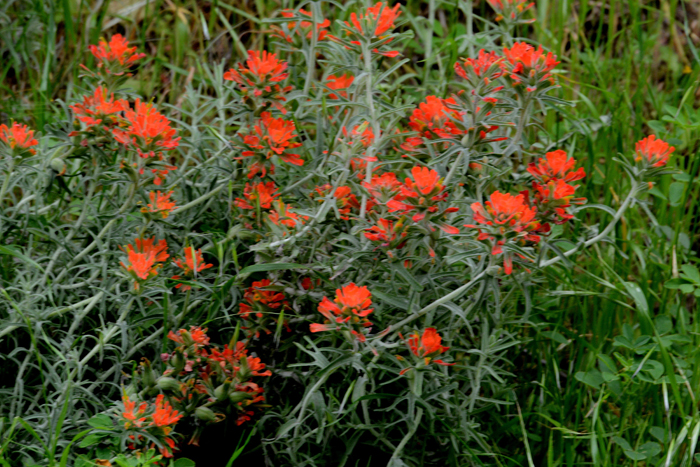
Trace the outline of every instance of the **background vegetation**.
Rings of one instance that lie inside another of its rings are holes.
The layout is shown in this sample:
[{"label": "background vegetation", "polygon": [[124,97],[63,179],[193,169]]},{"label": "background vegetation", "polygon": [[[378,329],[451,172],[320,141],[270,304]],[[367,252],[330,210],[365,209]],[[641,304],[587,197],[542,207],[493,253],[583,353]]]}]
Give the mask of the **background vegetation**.
[{"label": "background vegetation", "polygon": [[[540,0],[532,11],[537,21],[518,32],[545,45],[562,60],[561,97],[578,102],[575,108],[550,113],[544,127],[582,162],[588,174],[581,195],[616,208],[628,184],[620,168],[611,161],[618,153],[631,154],[635,142],[652,132],[678,147],[671,163],[682,172],[662,179],[652,190],[642,216],[632,210],[616,228],[615,243],[598,245],[574,266],[548,270],[550,284],[558,284],[555,292],[535,303],[530,325],[521,330],[526,343],[509,355],[517,404],[483,415],[490,443],[500,465],[639,465],[653,457],[662,465],[691,465],[700,430],[699,353],[686,350],[700,347],[700,329],[694,292],[700,287],[697,250],[700,158],[698,152],[700,117],[696,103],[700,76],[700,18],[697,3],[678,1],[566,1]],[[281,8],[295,7],[299,4],[260,0],[252,2],[150,1],[9,0],[0,5],[0,123],[9,123],[10,117],[40,130],[55,119],[80,90],[80,64],[88,59],[85,50],[103,36],[125,32],[148,55],[132,87],[158,104],[181,106],[185,87],[212,87],[208,65],[224,61],[229,66],[268,41],[270,25],[262,20]],[[450,66],[459,56],[474,56],[479,47],[477,17],[494,18],[485,2],[406,2],[404,11],[415,34],[406,70],[427,76],[415,95],[441,93]],[[433,60],[436,51],[453,58],[447,63]],[[657,357],[654,342],[667,343]],[[658,377],[669,368],[678,378]],[[490,458],[477,459],[474,465],[490,465]],[[645,359],[644,365],[631,363],[637,354]],[[562,129],[578,126],[580,131],[567,133]],[[0,369],[0,380],[13,376]],[[598,214],[587,210],[592,224]]]}]

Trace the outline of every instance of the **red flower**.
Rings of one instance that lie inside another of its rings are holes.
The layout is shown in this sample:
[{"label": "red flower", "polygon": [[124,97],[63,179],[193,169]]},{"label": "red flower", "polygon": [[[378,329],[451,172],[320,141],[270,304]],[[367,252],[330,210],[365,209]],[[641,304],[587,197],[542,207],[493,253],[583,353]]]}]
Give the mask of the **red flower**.
[{"label": "red flower", "polygon": [[78,120],[86,125],[86,130],[89,130],[103,122],[108,125],[112,125],[116,124],[118,120],[116,114],[129,109],[129,104],[125,99],[114,100],[114,94],[109,95],[106,87],[98,86],[92,95],[87,95],[83,97],[83,102],[71,105],[70,107],[74,112]]},{"label": "red flower", "polygon": [[136,410],[136,402],[130,401],[128,395],[123,395],[122,399],[124,406],[124,411],[121,416],[126,420],[124,427],[128,429],[131,427],[132,423],[137,427],[141,427],[146,420],[145,414],[148,408],[148,403],[142,402]]},{"label": "red flower", "polygon": [[[473,203],[471,207],[473,211],[474,221],[488,227],[484,228],[476,225],[466,224],[465,227],[480,229],[477,240],[490,240],[492,245],[491,254],[496,255],[503,253],[503,245],[513,237],[515,240],[539,242],[541,238],[534,233],[542,227],[536,218],[537,210],[529,206],[524,193],[514,196],[508,193],[502,193],[495,191],[485,203],[485,207],[480,203]],[[512,274],[512,256],[510,252],[506,252],[504,259],[505,274]]]},{"label": "red flower", "polygon": [[281,118],[272,118],[269,112],[263,112],[260,119],[256,124],[252,133],[245,136],[243,141],[249,148],[241,153],[243,157],[257,157],[256,161],[249,167],[248,179],[252,178],[260,171],[264,177],[269,167],[270,173],[274,173],[274,165],[266,162],[274,155],[286,162],[300,167],[304,162],[298,154],[289,153],[285,151],[302,146],[302,143],[290,141],[297,136],[294,122],[286,121]]},{"label": "red flower", "polygon": [[477,59],[468,58],[464,59],[462,64],[456,62],[454,66],[455,72],[461,77],[475,84],[472,74],[477,77],[490,81],[499,78],[503,73],[500,66],[503,58],[498,55],[494,52],[487,53],[484,49],[481,49]]},{"label": "red flower", "polygon": [[[432,362],[433,363],[444,366],[451,366],[456,363],[446,363],[440,359],[433,359],[446,351],[450,348],[440,344],[442,339],[434,327],[424,329],[422,336],[415,332],[409,335],[407,342],[409,349],[413,355],[421,359],[426,366]],[[405,368],[400,372],[401,376],[412,368]],[[404,360],[399,355],[398,360]]]},{"label": "red flower", "polygon": [[362,342],[366,340],[365,336],[360,331],[364,328],[369,327],[373,324],[366,317],[374,311],[370,308],[372,301],[370,292],[366,286],[358,287],[355,283],[351,283],[336,291],[336,296],[334,301],[330,301],[326,296],[318,306],[318,311],[326,318],[329,324],[323,325],[316,323],[310,325],[311,332],[317,332],[337,329],[341,329],[340,325],[344,324],[350,327],[350,331],[356,338]]},{"label": "red flower", "polygon": [[506,69],[515,85],[523,84],[526,88],[526,92],[534,92],[542,82],[548,81],[554,84],[554,79],[550,72],[561,62],[556,61],[556,56],[549,52],[545,55],[541,46],[537,49],[526,43],[522,42],[516,42],[510,49],[504,48],[504,55],[507,60],[506,65]]},{"label": "red flower", "polygon": [[206,335],[207,328],[203,329],[192,325],[189,330],[180,329],[176,335],[173,331],[169,332],[167,337],[174,342],[188,346],[202,347],[210,344],[210,338]]},{"label": "red flower", "polygon": [[354,81],[354,77],[348,73],[341,76],[329,75],[326,81],[326,86],[330,89],[338,91],[338,94],[332,93],[327,96],[331,99],[340,99],[339,95],[347,99],[347,89],[351,86]]},{"label": "red flower", "polygon": [[[194,274],[206,269],[213,267],[213,264],[209,264],[205,263],[200,249],[196,250],[193,255],[193,247],[185,247],[185,260],[177,259],[174,261],[177,266],[183,270],[183,274],[187,276]],[[191,286],[179,283],[174,287],[181,288],[185,291],[189,290]],[[181,279],[182,276],[178,275],[174,275],[171,279]]]},{"label": "red flower", "polygon": [[154,192],[149,192],[149,196],[151,203],[147,204],[147,207],[142,208],[140,212],[147,213],[157,213],[161,214],[162,218],[166,219],[172,210],[176,208],[176,203],[169,198],[173,192],[173,190],[164,195],[161,191]]},{"label": "red flower", "polygon": [[[433,96],[428,96],[425,102],[420,104],[413,112],[409,121],[409,126],[415,131],[419,132],[421,136],[428,139],[445,138],[452,138],[456,135],[463,134],[463,131],[457,127],[455,120],[460,123],[463,113],[448,107],[449,105],[453,106],[457,104],[453,98],[443,99]],[[418,137],[418,144],[422,143]]]},{"label": "red flower", "polygon": [[407,234],[405,223],[403,218],[395,222],[391,220],[381,218],[377,220],[377,224],[366,229],[364,233],[365,237],[372,241],[381,242],[381,246],[392,248],[401,248],[403,245],[403,241]]},{"label": "red flower", "polygon": [[14,152],[18,155],[26,151],[33,155],[37,152],[33,147],[38,145],[38,141],[34,137],[34,131],[29,129],[28,125],[21,125],[14,121],[9,129],[5,124],[0,125],[0,139]]},{"label": "red flower", "polygon": [[[512,21],[514,21],[520,17],[523,12],[533,7],[535,3],[533,2],[528,3],[530,0],[487,0],[488,2],[497,13],[496,21],[500,21],[506,18]],[[533,19],[521,22],[525,23],[530,23],[536,21]]]},{"label": "red flower", "polygon": [[279,315],[281,310],[289,307],[284,294],[279,291],[281,287],[274,284],[268,279],[265,279],[251,283],[253,284],[248,288],[244,294],[244,300],[246,301],[239,304],[239,315],[246,320],[256,320],[255,326],[243,328],[249,336],[258,337],[261,330],[267,334],[273,333],[268,327],[268,322],[275,324]]},{"label": "red flower", "polygon": [[395,197],[386,204],[390,212],[400,212],[407,213],[411,211],[418,211],[413,217],[415,223],[425,218],[426,212],[433,213],[438,211],[437,203],[446,199],[448,195],[444,187],[437,171],[425,167],[415,166],[411,171],[412,178],[406,178],[404,183],[401,187],[400,196]]},{"label": "red flower", "polygon": [[381,175],[373,175],[373,176],[370,182],[365,181],[361,184],[373,198],[376,203],[380,204],[384,204],[397,195],[400,191],[402,185],[393,172],[388,172]]},{"label": "red flower", "polygon": [[247,302],[239,304],[239,313],[243,318],[248,319],[250,314],[254,313],[258,318],[262,318],[264,313],[274,310],[278,312],[281,307],[287,307],[288,305],[284,294],[278,291],[265,289],[273,284],[268,278],[255,282],[247,289],[244,295],[244,300]]},{"label": "red flower", "polygon": [[279,199],[273,203],[274,210],[269,213],[269,219],[273,224],[289,228],[293,228],[300,224],[302,224],[308,220],[308,216],[302,216],[290,210],[290,205],[286,205]]},{"label": "red flower", "polygon": [[273,201],[281,195],[275,193],[277,189],[274,182],[268,182],[266,183],[260,182],[251,184],[247,182],[244,191],[245,199],[237,198],[234,202],[235,205],[242,209],[255,209],[258,207],[266,209],[270,209]]},{"label": "red flower", "polygon": [[654,167],[662,167],[666,165],[671,154],[675,151],[675,147],[671,146],[664,141],[655,137],[655,135],[652,135],[637,142],[635,146],[636,154],[635,161]]},{"label": "red flower", "polygon": [[[155,245],[155,237],[148,239],[135,239],[136,247],[129,245],[121,249],[128,254],[129,267],[121,261],[120,265],[138,279],[145,280],[158,274],[157,270],[161,265],[169,256],[167,252],[167,244],[165,240],[161,240]],[[135,282],[135,287],[138,291],[138,282]]]},{"label": "red flower", "polygon": [[[317,40],[323,40],[327,36],[327,32],[325,29],[329,27],[331,23],[328,19],[324,19],[321,21],[317,20],[316,26]],[[308,39],[312,39],[313,27],[313,21],[301,21],[299,24],[299,33],[303,34]],[[295,42],[292,36],[288,34],[281,28],[273,26],[273,29],[278,36],[290,43]],[[296,12],[292,10],[284,10],[279,13],[285,18],[293,18],[296,16]],[[298,14],[312,19],[312,13],[303,9],[299,9]],[[291,21],[287,23],[289,31],[294,31],[298,22],[294,21]]]},{"label": "red flower", "polygon": [[561,180],[568,182],[579,180],[585,177],[585,172],[583,168],[580,168],[576,171],[572,171],[576,164],[576,159],[568,157],[566,152],[562,150],[555,151],[546,153],[545,158],[539,158],[539,164],[530,163],[527,170],[535,179],[541,183],[546,183],[552,180]]},{"label": "red flower", "polygon": [[[348,214],[354,209],[360,209],[360,204],[355,195],[351,192],[351,188],[347,186],[339,186],[335,191],[333,195],[336,200],[336,203],[341,220],[349,220]],[[315,191],[320,195],[327,195],[332,188],[331,184],[327,184],[321,187],[316,186]],[[368,209],[371,209],[372,205],[368,205]]]},{"label": "red flower", "polygon": [[377,2],[373,7],[367,8],[365,14],[360,13],[359,15],[353,12],[350,17],[350,22],[345,22],[347,27],[353,29],[358,34],[362,36],[375,37],[380,37],[395,27],[394,23],[400,14],[400,4],[396,4],[393,9],[386,6],[381,2]]},{"label": "red flower", "polygon": [[261,52],[249,50],[245,65],[239,62],[237,70],[232,68],[223,75],[223,79],[236,82],[243,93],[244,101],[252,97],[266,99],[282,112],[286,113],[285,109],[278,103],[286,100],[283,94],[292,90],[291,86],[282,88],[280,83],[289,77],[287,71],[288,63],[278,60],[275,54],[271,54],[266,51]]},{"label": "red flower", "polygon": [[168,401],[164,401],[164,394],[159,394],[156,399],[156,408],[153,414],[153,425],[155,426],[162,427],[176,424],[184,415],[173,409],[173,408]]},{"label": "red flower", "polygon": [[161,151],[167,151],[178,148],[180,137],[174,138],[177,131],[170,126],[170,121],[156,110],[152,103],[144,103],[137,99],[135,103],[135,110],[125,109],[125,117],[129,125],[125,131],[117,128],[112,131],[116,140],[127,146],[134,145],[141,157],[145,158],[158,156],[162,159]]},{"label": "red flower", "polygon": [[490,200],[485,202],[485,208],[478,202],[471,205],[474,215],[474,220],[478,223],[491,226],[500,225],[505,225],[517,231],[532,230],[531,225],[535,222],[536,210],[530,207],[525,203],[525,199],[522,194],[515,196],[508,193],[502,193],[496,191],[489,196]]},{"label": "red flower", "polygon": [[[585,204],[586,198],[572,198],[577,187],[572,186],[561,179],[551,179],[545,184],[541,184],[533,181],[534,197],[535,203],[540,221],[549,222],[553,222],[556,224],[561,224],[575,217],[566,210],[573,204]],[[548,231],[549,227],[544,224],[544,231]]]},{"label": "red flower", "polygon": [[98,61],[97,68],[104,68],[107,73],[119,76],[125,73],[125,68],[139,60],[147,56],[145,53],[135,53],[138,47],[128,47],[128,42],[121,34],[116,34],[111,37],[109,43],[103,38],[100,39],[99,45],[89,45],[89,50]]}]

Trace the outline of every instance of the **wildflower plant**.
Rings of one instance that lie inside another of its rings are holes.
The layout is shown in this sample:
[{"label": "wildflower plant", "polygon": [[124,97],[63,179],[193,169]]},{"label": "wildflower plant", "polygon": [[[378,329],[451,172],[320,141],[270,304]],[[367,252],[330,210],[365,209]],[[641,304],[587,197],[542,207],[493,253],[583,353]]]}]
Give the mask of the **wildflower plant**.
[{"label": "wildflower plant", "polygon": [[[226,426],[240,439],[253,425],[261,435],[259,453],[272,465],[335,465],[340,450],[346,461],[365,445],[389,466],[470,465],[503,452],[490,445],[477,420],[514,405],[511,388],[519,370],[507,363],[522,341],[533,299],[558,287],[544,275],[584,254],[586,248],[609,239],[623,215],[657,176],[666,173],[673,147],[652,135],[638,143],[635,153],[619,156],[630,178],[630,191],[616,208],[585,202],[586,170],[574,144],[549,138],[543,126],[546,113],[571,104],[557,97],[559,60],[542,46],[511,39],[508,30],[485,25],[483,49],[449,64],[444,86],[411,73],[411,58],[401,58],[413,34],[401,4],[314,4],[277,14],[260,45],[222,65],[203,65],[206,77],[188,85],[178,108],[124,90],[147,59],[142,47],[117,34],[89,47],[93,65],[85,65],[84,93],[65,105],[64,119],[38,132],[18,123],[0,126],[0,162],[5,179],[0,194],[2,248],[3,261],[0,344],[14,348],[10,363],[24,386],[36,389],[36,398],[2,385],[0,413],[29,425],[54,424],[57,433],[36,434],[42,446],[22,455],[36,464],[57,454],[57,445],[75,465],[90,465],[107,444],[112,455],[177,456],[187,444],[204,443],[213,426]],[[507,27],[528,23],[529,2],[489,1]],[[607,225],[589,225],[584,208],[597,208],[612,215]],[[62,184],[48,187],[41,169],[49,170]],[[44,365],[51,365],[50,378],[42,378]],[[15,448],[34,435],[19,435]]]}]

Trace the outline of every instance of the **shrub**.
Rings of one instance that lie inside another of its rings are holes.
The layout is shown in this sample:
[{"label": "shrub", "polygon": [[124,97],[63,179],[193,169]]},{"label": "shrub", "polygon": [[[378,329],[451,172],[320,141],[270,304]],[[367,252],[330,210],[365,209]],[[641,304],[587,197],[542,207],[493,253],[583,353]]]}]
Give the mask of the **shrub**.
[{"label": "shrub", "polygon": [[[47,126],[41,138],[20,123],[0,127],[4,181],[1,187],[3,328],[0,332],[14,384],[4,386],[0,409],[10,424],[5,433],[6,463],[93,465],[92,460],[128,462],[138,452],[142,462],[162,462],[228,419],[244,428],[256,421],[264,457],[270,465],[342,465],[350,459],[393,465],[466,465],[491,452],[483,414],[517,403],[508,352],[522,341],[518,328],[527,322],[534,294],[545,295],[557,285],[543,280],[542,269],[572,260],[580,250],[603,240],[664,167],[673,148],[652,136],[639,142],[637,152],[618,161],[631,178],[631,190],[618,208],[586,204],[576,183],[586,177],[585,169],[539,126],[547,112],[572,104],[554,96],[561,64],[553,53],[512,36],[515,27],[527,22],[527,3],[491,1],[501,25],[481,33],[479,54],[457,60],[443,83],[428,86],[432,75],[418,76],[400,51],[412,35],[398,4],[332,9],[333,23],[317,7],[283,11],[270,25],[275,50],[251,50],[236,66],[204,68],[211,86],[185,89],[181,107],[157,108],[128,89],[146,55],[119,34],[90,47],[95,65],[84,67],[84,95],[64,107],[64,118]],[[582,209],[599,208],[613,215],[607,226],[587,225]]]}]

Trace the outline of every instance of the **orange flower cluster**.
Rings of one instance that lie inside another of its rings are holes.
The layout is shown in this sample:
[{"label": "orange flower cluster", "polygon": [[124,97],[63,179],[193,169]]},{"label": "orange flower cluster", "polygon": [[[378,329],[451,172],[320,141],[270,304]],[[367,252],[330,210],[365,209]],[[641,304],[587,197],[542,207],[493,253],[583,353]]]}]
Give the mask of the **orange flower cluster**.
[{"label": "orange flower cluster", "polygon": [[33,155],[37,153],[33,147],[38,145],[38,141],[34,137],[34,131],[30,129],[27,125],[21,125],[14,121],[9,128],[5,124],[0,125],[0,139],[9,149],[13,156],[20,156],[27,152]]},{"label": "orange flower cluster", "polygon": [[[541,234],[546,234],[551,230],[550,223],[561,224],[575,217],[568,211],[572,204],[584,204],[585,198],[572,198],[577,187],[568,183],[585,177],[585,171],[581,168],[575,171],[576,160],[568,157],[565,151],[557,150],[546,154],[537,164],[531,163],[527,170],[534,177],[532,193],[525,191],[517,195],[495,191],[484,204],[477,202],[471,205],[475,224],[466,224],[465,227],[474,228],[480,231],[477,240],[490,242],[492,255],[504,254],[504,269],[506,274],[511,274],[513,267],[513,252],[503,249],[510,242],[523,245],[528,242],[539,243]],[[517,256],[524,260],[529,260],[518,252]]]},{"label": "orange flower cluster", "polygon": [[637,142],[635,146],[636,155],[635,160],[643,168],[653,167],[656,168],[664,167],[667,163],[670,156],[675,150],[675,148],[659,138],[658,140],[654,134]]},{"label": "orange flower cluster", "polygon": [[535,3],[528,0],[487,0],[488,2],[497,14],[496,21],[508,20],[511,22],[517,22],[526,24],[534,22],[536,19],[522,20],[522,16],[524,12],[533,7]]},{"label": "orange flower cluster", "polygon": [[[183,275],[188,277],[191,276],[196,276],[196,274],[206,269],[213,267],[213,264],[206,264],[202,255],[201,249],[195,250],[191,247],[187,247],[184,249],[185,257],[184,259],[177,259],[174,261],[175,265],[182,269],[182,275],[176,275],[172,276],[172,279],[178,280],[183,278]],[[179,283],[175,287],[184,291],[190,290],[191,286]]]},{"label": "orange flower cluster", "polygon": [[331,99],[340,99],[340,97],[347,99],[348,95],[347,91],[354,82],[354,77],[348,73],[344,73],[346,74],[340,76],[336,76],[332,74],[327,77],[325,85],[331,90],[338,91],[338,93],[331,93],[327,96]]},{"label": "orange flower cluster", "polygon": [[149,198],[151,202],[146,205],[148,206],[141,209],[141,213],[147,213],[160,214],[163,219],[167,218],[172,210],[176,208],[176,202],[170,199],[173,191],[171,191],[164,195],[160,190],[156,192],[149,192]]},{"label": "orange flower cluster", "polygon": [[[125,429],[130,430],[134,429],[147,432],[151,438],[155,437],[160,443],[159,449],[164,458],[172,458],[176,444],[171,434],[175,426],[183,417],[182,413],[174,409],[162,393],[158,395],[153,406],[145,402],[138,403],[130,400],[129,396],[125,394],[122,398],[124,409],[120,415]],[[130,435],[132,441],[129,445],[131,450],[139,449],[136,444],[143,443],[148,444],[145,437],[141,434]],[[151,443],[151,448],[156,446]]]},{"label": "orange flower cluster", "polygon": [[[144,103],[137,99],[135,103],[135,110],[125,109],[124,114],[127,127],[123,130],[115,127],[112,131],[114,139],[128,148],[133,146],[141,158],[146,159],[152,158],[158,161],[164,161],[163,152],[173,150],[179,146],[180,137],[175,137],[177,131],[170,126],[170,121],[156,110],[152,103]],[[159,164],[157,168],[150,169],[154,176],[154,185],[161,185],[166,175],[177,167],[167,164]],[[139,173],[143,174],[145,168],[141,167]],[[147,164],[153,162],[149,160]]]},{"label": "orange flower cluster", "polygon": [[280,103],[286,101],[284,95],[291,90],[291,86],[283,87],[280,83],[287,79],[288,75],[286,71],[288,66],[287,62],[278,60],[276,54],[272,54],[266,51],[261,52],[249,50],[245,65],[239,62],[238,69],[232,68],[223,75],[223,79],[235,82],[240,90],[244,101],[254,110],[273,106],[282,112],[287,113]]},{"label": "orange flower cluster", "polygon": [[[456,363],[447,363],[440,359],[435,359],[435,357],[440,355],[449,350],[449,347],[441,346],[442,338],[435,328],[430,327],[425,329],[420,336],[416,331],[410,335],[407,341],[407,346],[414,357],[417,357],[418,364],[416,368],[421,368],[433,363],[444,366],[451,366]],[[400,370],[401,376],[414,367],[410,367]],[[397,356],[398,361],[403,361],[404,357]]]},{"label": "orange flower cluster", "polygon": [[298,214],[290,210],[290,206],[285,204],[280,200],[276,200],[273,204],[273,209],[268,214],[268,219],[277,226],[284,227],[290,229],[296,228],[297,226],[305,223],[309,218],[306,216]]},{"label": "orange flower cluster", "polygon": [[[426,219],[431,231],[435,231],[429,224],[449,213],[456,212],[459,208],[449,207],[440,211],[438,203],[444,201],[449,194],[446,190],[437,171],[424,167],[415,166],[411,171],[411,177],[407,177],[400,187],[400,192],[387,202],[388,212],[408,215],[412,214],[412,220],[417,223]],[[456,234],[459,230],[438,220],[437,225],[445,232],[449,234]]]},{"label": "orange flower cluster", "polygon": [[141,59],[146,57],[146,53],[136,53],[137,47],[129,47],[129,42],[121,34],[114,34],[108,43],[104,38],[101,38],[98,45],[89,45],[89,50],[98,61],[97,68],[102,69],[108,74],[118,76],[125,74],[131,66]]},{"label": "orange flower cluster", "polygon": [[289,307],[284,294],[278,290],[282,287],[274,285],[269,279],[264,279],[252,283],[251,287],[248,288],[244,294],[244,298],[245,302],[239,304],[239,314],[245,321],[255,321],[252,326],[243,328],[249,337],[260,337],[260,330],[270,335],[272,331],[267,327],[270,322],[275,322],[281,311]]},{"label": "orange flower cluster", "polygon": [[504,63],[505,69],[516,88],[522,85],[528,93],[547,90],[541,88],[543,83],[556,84],[551,72],[560,62],[555,59],[558,58],[549,51],[546,55],[540,45],[536,50],[533,46],[524,42],[516,42],[510,49],[504,47],[503,52],[506,59]]},{"label": "orange flower cluster", "polygon": [[365,329],[373,325],[366,317],[374,311],[370,308],[372,301],[370,292],[366,286],[359,287],[355,283],[351,283],[337,290],[334,301],[324,297],[317,310],[326,318],[326,324],[311,323],[310,328],[311,333],[335,330],[343,331],[361,342],[366,342]]},{"label": "orange flower cluster", "polygon": [[[202,422],[216,422],[223,419],[223,413],[215,417],[211,410],[230,411],[229,406],[237,415],[236,423],[240,425],[251,419],[253,413],[252,406],[265,400],[263,387],[250,380],[254,377],[266,377],[272,374],[260,359],[248,354],[245,343],[241,341],[220,348],[211,345],[205,329],[193,326],[188,330],[181,329],[176,333],[170,331],[168,338],[181,345],[171,353],[165,354],[160,357],[168,366],[162,377],[172,378],[181,383],[173,385],[170,379],[158,386],[172,387],[174,394],[173,403],[191,406],[205,405],[209,410],[198,410],[194,413]],[[190,443],[196,444],[201,430],[194,434]]]},{"label": "orange flower cluster", "polygon": [[276,194],[277,189],[274,182],[271,181],[266,183],[261,182],[255,183],[246,183],[246,186],[244,190],[244,198],[237,198],[233,204],[242,209],[253,210],[261,208],[266,209],[270,209],[274,200],[280,196],[277,192]]},{"label": "orange flower cluster", "polygon": [[[350,213],[354,211],[359,213],[360,204],[356,196],[351,192],[351,188],[348,186],[338,186],[333,194],[340,218],[344,220],[350,220]],[[333,187],[329,184],[315,187],[315,193],[323,197],[328,197]],[[372,203],[370,202],[369,208],[371,209]]]},{"label": "orange flower cluster", "polygon": [[[314,30],[314,19],[312,13],[303,9],[299,9],[298,12],[291,10],[282,10],[280,13],[283,18],[294,19],[294,21],[290,21],[286,23],[286,27],[272,26],[273,35],[279,37],[289,43],[300,47],[299,41],[296,41],[297,37],[303,37],[312,41],[315,30],[317,42],[325,39],[328,33],[327,29],[332,24],[329,20],[324,18],[316,19],[316,24]],[[298,22],[297,19],[303,19]]]},{"label": "orange flower cluster", "polygon": [[162,264],[169,256],[167,252],[167,243],[164,239],[155,244],[155,237],[148,239],[135,239],[135,247],[131,245],[127,245],[123,248],[119,248],[128,254],[128,265],[123,262],[119,263],[134,279],[135,290],[139,290],[139,284],[157,275],[158,271]]},{"label": "orange flower cluster", "polygon": [[[97,132],[103,129],[108,132],[120,122],[119,114],[124,111],[130,108],[128,102],[123,99],[119,99],[115,100],[114,94],[109,94],[107,88],[103,86],[98,86],[92,95],[87,95],[83,97],[83,102],[70,105],[78,120],[86,126],[81,132],[91,133]],[[73,131],[68,136],[74,136],[80,133],[79,131]]]},{"label": "orange flower cluster", "polygon": [[547,233],[550,229],[548,223],[561,224],[575,217],[567,211],[573,204],[583,204],[586,200],[582,198],[573,198],[577,186],[573,186],[568,183],[585,178],[585,172],[583,168],[573,171],[577,161],[568,157],[566,152],[561,150],[555,151],[546,153],[545,158],[539,159],[539,164],[531,163],[527,170],[533,177],[533,191],[534,205],[538,212],[538,218],[542,224],[541,231]]},{"label": "orange flower cluster", "polygon": [[393,38],[391,31],[396,27],[395,23],[401,13],[399,10],[401,4],[397,4],[392,8],[382,2],[377,2],[374,6],[367,8],[364,12],[358,13],[353,12],[350,16],[350,21],[344,21],[346,34],[351,40],[348,42],[335,36],[329,35],[327,37],[332,40],[340,43],[350,50],[355,50],[361,53],[361,47],[363,42],[374,45],[372,52],[378,54],[393,58],[399,55],[399,52],[395,50],[385,50],[384,46],[391,42]]},{"label": "orange flower cluster", "polygon": [[286,152],[301,146],[301,143],[292,141],[293,138],[297,137],[295,124],[291,121],[287,121],[282,118],[273,118],[269,112],[263,112],[261,117],[255,125],[252,132],[244,136],[243,141],[245,146],[239,159],[253,159],[248,168],[248,178],[252,180],[259,172],[263,178],[267,173],[274,174],[275,167],[270,159],[274,156],[290,164],[301,166],[304,162],[298,154]]}]

